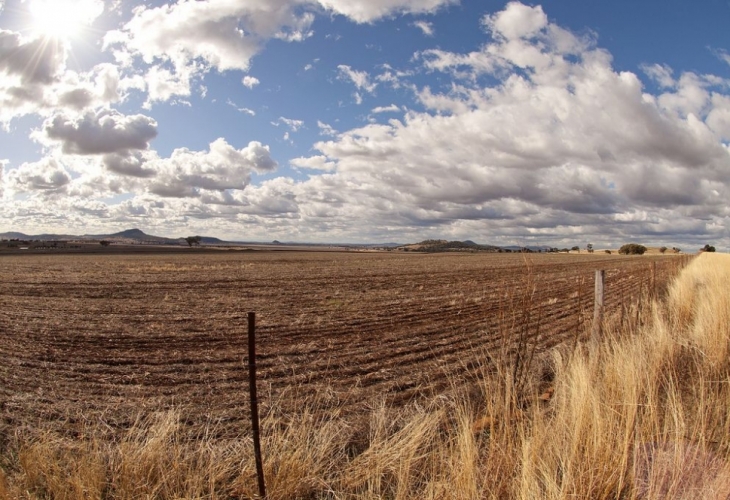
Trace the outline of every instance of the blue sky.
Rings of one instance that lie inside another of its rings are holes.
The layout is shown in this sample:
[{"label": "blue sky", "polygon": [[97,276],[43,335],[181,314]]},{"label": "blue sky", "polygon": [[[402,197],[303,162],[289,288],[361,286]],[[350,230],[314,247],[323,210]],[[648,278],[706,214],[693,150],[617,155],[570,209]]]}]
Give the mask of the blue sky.
[{"label": "blue sky", "polygon": [[194,1],[0,0],[0,231],[102,233],[135,227],[163,236],[203,234],[232,240],[338,242],[416,241],[427,238],[470,239],[484,243],[615,246],[628,241],[691,248],[709,243],[730,248],[730,37],[726,28],[730,15],[729,2],[566,0],[537,3],[453,0],[200,0]]}]

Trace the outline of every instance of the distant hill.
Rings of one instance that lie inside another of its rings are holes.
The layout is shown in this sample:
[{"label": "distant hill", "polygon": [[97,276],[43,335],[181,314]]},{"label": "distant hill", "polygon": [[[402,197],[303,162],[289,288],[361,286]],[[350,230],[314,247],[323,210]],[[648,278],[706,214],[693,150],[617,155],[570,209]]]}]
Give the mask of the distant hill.
[{"label": "distant hill", "polygon": [[493,252],[498,252],[501,248],[491,245],[481,245],[469,240],[463,241],[431,240],[425,240],[419,243],[397,247],[407,251],[430,252],[470,251]]},{"label": "distant hill", "polygon": [[0,233],[0,239],[4,239],[9,240],[13,239],[26,240],[33,240],[54,241],[74,239],[79,239],[79,236],[58,234],[46,234],[30,235],[19,232],[7,232],[3,233]]},{"label": "distant hill", "polygon": [[154,238],[156,239],[160,237],[148,235],[141,230],[136,228],[125,230],[120,232],[107,235],[105,237],[113,238],[115,237],[119,238],[142,239]]},{"label": "distant hill", "polygon": [[[146,233],[140,229],[133,228],[118,232],[109,234],[62,235],[54,234],[46,234],[30,235],[19,232],[12,232],[0,233],[0,239],[40,240],[45,241],[74,240],[88,240],[92,241],[99,240],[119,241],[160,244],[185,244],[184,238],[170,238],[152,235]],[[208,244],[222,244],[227,243],[222,240],[212,237],[201,237],[201,243]]]}]

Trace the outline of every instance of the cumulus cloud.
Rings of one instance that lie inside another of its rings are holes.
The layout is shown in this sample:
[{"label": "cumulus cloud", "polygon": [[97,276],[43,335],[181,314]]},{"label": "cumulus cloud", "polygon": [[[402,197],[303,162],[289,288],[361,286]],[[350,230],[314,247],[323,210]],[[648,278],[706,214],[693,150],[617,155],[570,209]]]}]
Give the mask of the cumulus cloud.
[{"label": "cumulus cloud", "polygon": [[25,39],[18,33],[0,29],[0,120],[7,123],[14,118],[35,112],[46,107],[49,100],[49,88],[57,81],[64,70],[67,56],[67,46],[59,40]]},{"label": "cumulus cloud", "polygon": [[642,66],[643,71],[653,80],[662,87],[669,88],[674,86],[675,82],[672,69],[666,65],[654,64],[652,65],[646,65]]},{"label": "cumulus cloud", "polygon": [[243,85],[251,89],[256,86],[260,84],[260,82],[257,78],[249,76],[245,76],[242,81]]},{"label": "cumulus cloud", "polygon": [[[261,51],[266,41],[276,38],[291,42],[300,42],[313,35],[311,28],[317,13],[323,10],[346,17],[358,23],[368,23],[392,15],[432,13],[442,7],[457,2],[452,0],[255,0],[244,2],[233,0],[200,0],[173,3],[160,6],[139,6],[133,10],[133,17],[119,29],[109,32],[104,38],[104,46],[113,52],[117,61],[129,67],[136,58],[140,58],[149,66],[146,77],[149,94],[148,105],[175,95],[189,96],[191,80],[210,69],[248,71],[252,58]],[[427,23],[421,20],[422,26],[427,27]]]},{"label": "cumulus cloud", "polygon": [[492,32],[494,36],[508,40],[515,40],[532,36],[544,28],[548,25],[548,19],[541,6],[531,7],[518,2],[510,2],[503,10],[493,15],[486,15],[481,22]]},{"label": "cumulus cloud", "polygon": [[127,116],[110,109],[102,109],[96,112],[90,111],[77,118],[73,118],[61,113],[55,115],[44,122],[43,127],[43,133],[47,139],[61,143],[64,154],[90,155],[109,154],[133,150],[144,150],[149,148],[149,142],[157,136],[157,124],[154,119],[140,114]]},{"label": "cumulus cloud", "polygon": [[301,157],[290,160],[290,164],[296,167],[309,169],[329,171],[336,169],[336,163],[328,160],[326,156],[318,155],[320,156],[306,157],[308,158]]},{"label": "cumulus cloud", "polygon": [[25,163],[16,169],[10,170],[6,180],[7,186],[11,191],[18,192],[28,192],[35,193],[39,192],[45,195],[50,195],[62,193],[71,181],[71,176],[65,168],[56,158],[48,157],[38,162],[30,163]]},{"label": "cumulus cloud", "polygon": [[57,40],[39,38],[28,40],[24,40],[20,33],[0,29],[0,71],[7,76],[18,76],[20,84],[51,84],[65,66],[67,54],[65,43]]},{"label": "cumulus cloud", "polygon": [[[385,65],[380,75],[338,66],[338,78],[353,83],[358,93],[374,92],[377,85],[409,86],[418,102],[413,111],[393,105],[373,108],[372,113],[403,112],[386,121],[348,130],[317,121],[321,139],[310,156],[291,159],[289,165],[304,172],[305,180],[280,177],[252,185],[252,174],[272,172],[277,166],[267,146],[255,141],[239,149],[218,138],[207,151],[175,150],[169,158],[160,158],[149,149],[157,126],[142,115],[126,116],[113,111],[54,112],[40,132],[47,145],[60,144],[70,156],[38,165],[30,164],[6,170],[2,183],[17,192],[74,193],[62,208],[77,222],[94,213],[121,224],[143,219],[151,223],[206,228],[206,220],[215,219],[218,230],[238,235],[243,224],[252,238],[329,239],[407,241],[431,235],[457,239],[470,238],[497,243],[544,242],[624,241],[635,236],[726,238],[730,211],[725,201],[730,197],[730,99],[727,81],[715,76],[676,72],[667,66],[645,65],[641,76],[658,84],[646,87],[636,73],[615,70],[610,53],[600,47],[594,34],[577,35],[549,21],[542,7],[510,2],[500,11],[483,16],[484,45],[467,53],[437,49],[421,52],[413,59],[419,71],[440,72],[449,85],[420,88],[405,81],[408,73]],[[312,28],[304,14],[315,2],[274,2],[212,0],[137,8],[138,19],[169,14],[164,30],[172,36],[164,40],[142,32],[134,20],[117,33],[117,48],[148,60],[147,99],[164,99],[190,91],[190,80],[212,68],[246,70],[250,59],[268,38],[296,39],[295,30]],[[393,0],[339,2],[322,0],[319,6],[362,23],[404,12],[429,12],[449,2]],[[0,209],[18,219],[48,209],[30,198],[11,204],[0,201]],[[95,95],[119,96],[133,84],[110,74],[108,85],[93,86]],[[113,206],[91,198],[101,193],[142,193]],[[22,75],[2,70],[18,83],[16,93],[46,91],[47,84],[19,86]],[[81,91],[65,97],[68,108],[82,109],[89,97]],[[305,125],[299,120],[282,117],[273,122],[292,133]],[[93,142],[79,136],[83,126],[97,134]],[[79,86],[90,90],[96,78],[79,78]],[[188,26],[194,36],[177,44]],[[57,73],[47,72],[54,83],[64,79]],[[214,54],[220,34],[224,51]],[[87,163],[71,166],[69,158]],[[205,42],[193,47],[197,35]],[[155,86],[149,77],[156,70]],[[152,49],[143,45],[148,36]]]},{"label": "cumulus cloud", "polygon": [[237,150],[223,139],[219,139],[210,144],[208,152],[191,151],[185,148],[175,150],[170,158],[151,161],[145,165],[156,172],[148,187],[150,192],[164,197],[199,197],[204,190],[220,191],[230,189],[239,190],[248,185],[253,171],[261,173],[274,171],[278,164],[271,158],[269,148],[254,140],[244,148]]},{"label": "cumulus cloud", "polygon": [[109,171],[120,175],[144,178],[153,177],[156,173],[153,169],[145,167],[145,164],[154,159],[156,155],[141,151],[124,151],[120,152],[110,153],[104,155],[102,160],[103,164]]},{"label": "cumulus cloud", "polygon": [[18,33],[0,30],[0,121],[8,123],[13,119],[25,115],[34,114],[45,116],[57,109],[75,113],[88,109],[120,102],[126,97],[126,90],[135,85],[127,78],[123,78],[115,65],[107,63],[98,64],[86,72],[78,72],[68,69],[66,65],[69,52],[69,43],[53,38],[41,38],[33,39],[25,38]]},{"label": "cumulus cloud", "polygon": [[401,111],[399,107],[395,104],[390,104],[392,105],[381,107],[377,107],[372,109],[372,113],[376,114],[394,112],[399,112]]},{"label": "cumulus cloud", "polygon": [[[714,78],[684,73],[670,83],[671,72],[665,67],[651,67],[651,76],[672,84],[663,95],[650,96],[635,73],[614,71],[609,53],[597,47],[592,35],[579,37],[549,22],[542,8],[512,2],[502,11],[485,17],[482,22],[494,39],[477,51],[465,54],[434,50],[420,55],[426,69],[450,73],[456,80],[445,94],[424,87],[417,92],[426,112],[408,112],[404,118],[340,133],[335,139],[318,143],[316,156],[296,159],[292,164],[306,168],[337,165],[331,175],[314,177],[300,186],[297,199],[304,218],[312,206],[345,225],[351,214],[361,214],[380,228],[390,225],[401,228],[438,227],[446,234],[476,227],[466,221],[489,221],[490,233],[507,235],[517,227],[523,236],[558,234],[602,228],[621,214],[675,207],[674,214],[701,214],[706,220],[721,216],[717,200],[730,195],[730,154],[718,139],[727,133],[730,116],[727,96],[718,93],[726,84]],[[661,218],[612,228],[618,236],[655,229],[668,221]],[[313,200],[326,189],[341,196],[324,204]],[[487,87],[473,76],[487,73],[499,83]]]},{"label": "cumulus cloud", "polygon": [[[279,37],[293,42],[303,40],[311,34],[309,28],[314,19],[314,15],[297,8],[300,2],[289,0],[239,2],[231,0],[204,0],[193,2],[181,2],[155,7],[141,6],[135,9],[133,18],[119,30],[107,33],[104,46],[114,48],[120,60],[138,56],[152,67],[147,78],[151,89],[157,90],[152,100],[164,100],[173,95],[189,95],[190,79],[211,67],[220,71],[235,70],[248,70],[251,58],[257,54],[266,40]],[[173,71],[161,66],[162,63],[171,63]]]},{"label": "cumulus cloud", "polygon": [[438,9],[451,4],[457,3],[457,0],[319,0],[319,3],[324,7],[338,14],[343,15],[359,23],[370,23],[384,17],[399,14],[410,14],[435,13]]}]

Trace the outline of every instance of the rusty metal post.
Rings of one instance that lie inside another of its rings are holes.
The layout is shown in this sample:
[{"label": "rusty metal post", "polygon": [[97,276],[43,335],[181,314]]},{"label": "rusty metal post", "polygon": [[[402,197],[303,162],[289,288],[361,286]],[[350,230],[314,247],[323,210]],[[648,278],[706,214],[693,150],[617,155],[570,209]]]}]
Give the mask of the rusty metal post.
[{"label": "rusty metal post", "polygon": [[255,312],[248,312],[248,357],[249,379],[249,385],[253,439],[259,495],[262,499],[266,499],[266,494],[260,439],[259,418],[256,385],[255,343]]},{"label": "rusty metal post", "polygon": [[595,343],[599,341],[602,334],[602,327],[604,311],[604,288],[605,270],[597,270],[595,273],[595,289],[594,312],[591,341]]}]

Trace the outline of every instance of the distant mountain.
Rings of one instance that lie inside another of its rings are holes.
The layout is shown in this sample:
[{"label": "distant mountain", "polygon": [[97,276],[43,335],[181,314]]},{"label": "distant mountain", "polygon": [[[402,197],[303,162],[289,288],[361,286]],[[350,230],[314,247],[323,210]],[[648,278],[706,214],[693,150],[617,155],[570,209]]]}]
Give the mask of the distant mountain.
[{"label": "distant mountain", "polygon": [[138,228],[134,228],[111,234],[105,236],[111,238],[121,238],[138,239],[161,238],[154,236],[148,235]]}]

